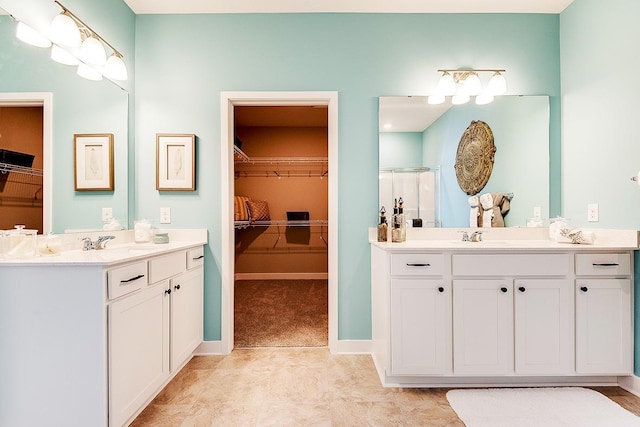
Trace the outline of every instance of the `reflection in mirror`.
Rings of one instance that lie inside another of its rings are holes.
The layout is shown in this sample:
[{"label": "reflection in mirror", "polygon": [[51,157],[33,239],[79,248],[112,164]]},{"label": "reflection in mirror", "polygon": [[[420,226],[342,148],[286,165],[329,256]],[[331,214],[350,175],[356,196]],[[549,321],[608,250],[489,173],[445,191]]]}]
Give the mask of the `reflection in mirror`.
[{"label": "reflection in mirror", "polygon": [[[526,226],[528,218],[532,218],[535,210],[540,210],[542,219],[548,218],[549,212],[549,102],[547,96],[498,96],[493,103],[486,105],[428,105],[426,97],[381,97],[379,113],[379,166],[381,170],[426,167],[440,170],[440,187],[439,207],[442,227],[468,227],[470,209],[467,195],[459,188],[454,167],[458,145],[465,130],[473,120],[481,120],[488,124],[493,132],[496,149],[493,171],[488,182],[478,195],[486,193],[512,193],[511,209],[504,219],[506,226]],[[381,194],[379,205],[392,206],[393,201]]]},{"label": "reflection in mirror", "polygon": [[[0,190],[0,219],[7,219],[0,224],[0,229],[12,228],[17,222],[42,232],[62,232],[68,229],[102,229],[101,207],[112,207],[113,215],[125,226],[128,222],[128,146],[128,93],[108,80],[99,82],[87,81],[77,76],[73,68],[51,61],[48,50],[28,45],[16,38],[17,22],[8,14],[0,14],[0,41],[3,65],[0,69],[0,149],[21,154],[9,154],[12,171],[6,176],[13,184],[5,183],[6,194]],[[74,133],[114,133],[114,165],[115,191],[78,193],[74,191],[73,138]],[[33,157],[26,174],[18,174],[15,158]],[[16,114],[27,117],[20,119],[20,125],[16,127]],[[12,204],[10,215],[7,210],[9,200]]]}]

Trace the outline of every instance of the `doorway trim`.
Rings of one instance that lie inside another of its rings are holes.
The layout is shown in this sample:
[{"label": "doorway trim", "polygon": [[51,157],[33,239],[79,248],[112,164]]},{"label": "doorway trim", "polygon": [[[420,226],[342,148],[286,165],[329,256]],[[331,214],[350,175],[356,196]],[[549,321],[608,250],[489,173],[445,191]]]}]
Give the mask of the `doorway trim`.
[{"label": "doorway trim", "polygon": [[53,161],[52,157],[53,149],[53,130],[52,121],[53,117],[52,110],[53,93],[49,92],[23,92],[18,93],[0,93],[0,106],[20,107],[35,106],[43,106],[43,214],[43,235],[52,231],[52,183],[53,171],[52,173]]},{"label": "doorway trim", "polygon": [[338,336],[338,92],[330,91],[307,91],[303,92],[221,92],[221,246],[221,352],[226,355],[234,349],[234,261],[233,180],[234,112],[234,106],[327,106],[328,110],[328,272],[328,327],[329,349],[331,353],[337,352]]}]

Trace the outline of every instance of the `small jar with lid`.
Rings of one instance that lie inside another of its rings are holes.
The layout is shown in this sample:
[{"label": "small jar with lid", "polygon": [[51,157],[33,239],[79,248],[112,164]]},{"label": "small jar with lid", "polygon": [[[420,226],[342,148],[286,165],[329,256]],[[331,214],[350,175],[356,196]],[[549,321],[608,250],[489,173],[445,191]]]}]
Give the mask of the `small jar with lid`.
[{"label": "small jar with lid", "polygon": [[5,232],[5,258],[10,259],[35,257],[36,253],[36,242],[37,230],[30,229],[26,229],[24,225],[15,225],[13,230],[9,230]]}]

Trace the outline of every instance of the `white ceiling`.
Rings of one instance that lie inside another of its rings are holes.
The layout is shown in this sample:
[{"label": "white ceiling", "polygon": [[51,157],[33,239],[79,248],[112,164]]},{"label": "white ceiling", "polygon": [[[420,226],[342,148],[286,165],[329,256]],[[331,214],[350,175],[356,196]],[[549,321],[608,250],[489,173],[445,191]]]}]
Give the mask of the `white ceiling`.
[{"label": "white ceiling", "polygon": [[124,0],[136,14],[202,13],[302,13],[325,12],[378,13],[547,13],[556,14],[561,12],[574,0],[392,0],[279,0],[273,1],[255,0]]}]

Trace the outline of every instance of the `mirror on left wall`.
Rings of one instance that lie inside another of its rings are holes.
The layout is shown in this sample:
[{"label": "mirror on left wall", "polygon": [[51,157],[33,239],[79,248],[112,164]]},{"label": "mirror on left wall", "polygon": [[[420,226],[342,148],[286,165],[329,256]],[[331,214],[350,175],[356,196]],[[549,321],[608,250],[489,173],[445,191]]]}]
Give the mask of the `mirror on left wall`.
[{"label": "mirror on left wall", "polygon": [[[103,229],[103,208],[111,209],[113,215],[126,229],[128,222],[128,92],[111,81],[88,81],[77,75],[74,67],[60,64],[51,60],[49,50],[28,45],[16,38],[17,21],[7,11],[0,15],[0,43],[3,47],[1,55],[3,65],[0,69],[0,148],[6,159],[13,163],[26,162],[24,173],[6,172],[4,186],[0,179],[0,229],[10,229],[16,224],[23,224],[28,228],[38,229],[40,233]],[[113,190],[101,191],[76,191],[74,183],[75,171],[75,149],[74,138],[75,134],[113,134]],[[16,161],[16,156],[23,160]],[[25,130],[32,126],[37,128]]]}]

